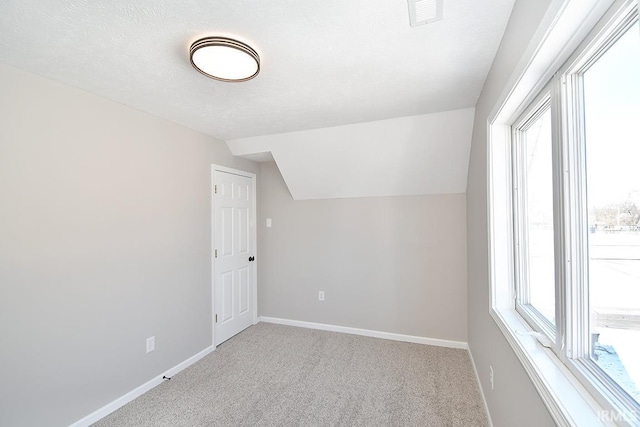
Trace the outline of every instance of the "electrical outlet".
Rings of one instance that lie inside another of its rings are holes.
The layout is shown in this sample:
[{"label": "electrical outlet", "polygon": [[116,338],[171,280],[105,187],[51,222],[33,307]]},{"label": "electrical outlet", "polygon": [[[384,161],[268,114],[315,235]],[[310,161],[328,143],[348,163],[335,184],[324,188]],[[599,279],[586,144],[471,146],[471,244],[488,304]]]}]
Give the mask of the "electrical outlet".
[{"label": "electrical outlet", "polygon": [[267,218],[266,221],[266,227],[270,228],[271,226],[272,228],[272,220],[271,218]]},{"label": "electrical outlet", "polygon": [[154,351],[155,347],[155,336],[153,336],[146,339],[146,353],[150,353],[150,352]]},{"label": "electrical outlet", "polygon": [[492,366],[490,364],[490,380],[491,388],[493,391],[494,387],[494,374]]},{"label": "electrical outlet", "polygon": [[324,291],[319,291],[318,296],[319,301],[324,301],[325,299],[325,295]]}]

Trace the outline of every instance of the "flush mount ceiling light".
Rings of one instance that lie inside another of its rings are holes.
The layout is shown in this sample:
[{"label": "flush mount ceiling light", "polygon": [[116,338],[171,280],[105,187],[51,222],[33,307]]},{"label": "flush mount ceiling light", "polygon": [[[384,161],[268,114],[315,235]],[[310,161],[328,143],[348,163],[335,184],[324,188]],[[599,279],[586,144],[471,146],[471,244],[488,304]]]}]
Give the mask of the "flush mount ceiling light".
[{"label": "flush mount ceiling light", "polygon": [[240,82],[249,80],[255,77],[260,71],[260,59],[256,51],[249,46],[243,43],[233,39],[222,37],[208,37],[197,40],[190,46],[190,61],[195,69],[206,76],[217,80],[229,82]]}]

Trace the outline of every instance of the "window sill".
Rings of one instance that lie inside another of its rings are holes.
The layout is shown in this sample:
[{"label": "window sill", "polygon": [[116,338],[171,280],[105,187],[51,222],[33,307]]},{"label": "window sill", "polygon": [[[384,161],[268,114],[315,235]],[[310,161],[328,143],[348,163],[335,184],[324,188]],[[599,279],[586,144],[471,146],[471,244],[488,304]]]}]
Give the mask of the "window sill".
[{"label": "window sill", "polygon": [[525,323],[514,309],[506,309],[496,310],[492,309],[491,314],[528,374],[555,422],[560,426],[606,426],[615,424],[607,421],[612,416],[589,393],[577,380],[569,370],[550,349],[546,348],[536,339],[534,331]]}]

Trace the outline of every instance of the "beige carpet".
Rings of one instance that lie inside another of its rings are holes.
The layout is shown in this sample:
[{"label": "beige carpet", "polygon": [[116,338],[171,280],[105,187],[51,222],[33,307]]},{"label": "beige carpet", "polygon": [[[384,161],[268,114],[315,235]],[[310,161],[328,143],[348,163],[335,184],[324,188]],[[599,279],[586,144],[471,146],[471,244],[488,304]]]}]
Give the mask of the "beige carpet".
[{"label": "beige carpet", "polygon": [[101,426],[409,426],[488,426],[488,421],[467,351],[269,324],[259,323],[226,342],[202,360],[95,424]]}]

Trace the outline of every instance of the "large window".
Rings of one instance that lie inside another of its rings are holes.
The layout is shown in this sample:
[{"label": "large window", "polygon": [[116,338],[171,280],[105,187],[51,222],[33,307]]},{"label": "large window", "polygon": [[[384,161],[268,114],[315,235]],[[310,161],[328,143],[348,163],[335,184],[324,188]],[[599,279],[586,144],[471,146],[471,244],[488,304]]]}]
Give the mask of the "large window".
[{"label": "large window", "polygon": [[586,170],[586,208],[588,215],[588,279],[592,348],[591,356],[601,369],[632,397],[640,403],[640,134],[638,128],[640,117],[640,35],[638,24],[634,23],[582,74],[583,88],[585,164]]},{"label": "large window", "polygon": [[[606,411],[599,421],[612,421],[626,425],[640,425],[640,30],[637,0],[618,0],[563,65],[556,69],[550,80],[539,82],[536,92],[530,93],[506,124],[504,134],[495,125],[490,138],[490,193],[491,261],[494,310],[503,309],[499,326],[510,325],[509,309],[530,328],[530,332],[571,377],[567,384],[577,381]],[[520,358],[536,369],[534,350],[512,344],[525,355]],[[541,388],[552,394],[543,373],[535,372]],[[508,330],[503,328],[512,342],[518,342],[522,330]],[[508,210],[505,215],[497,206]],[[500,288],[498,282],[507,284]]]}]

